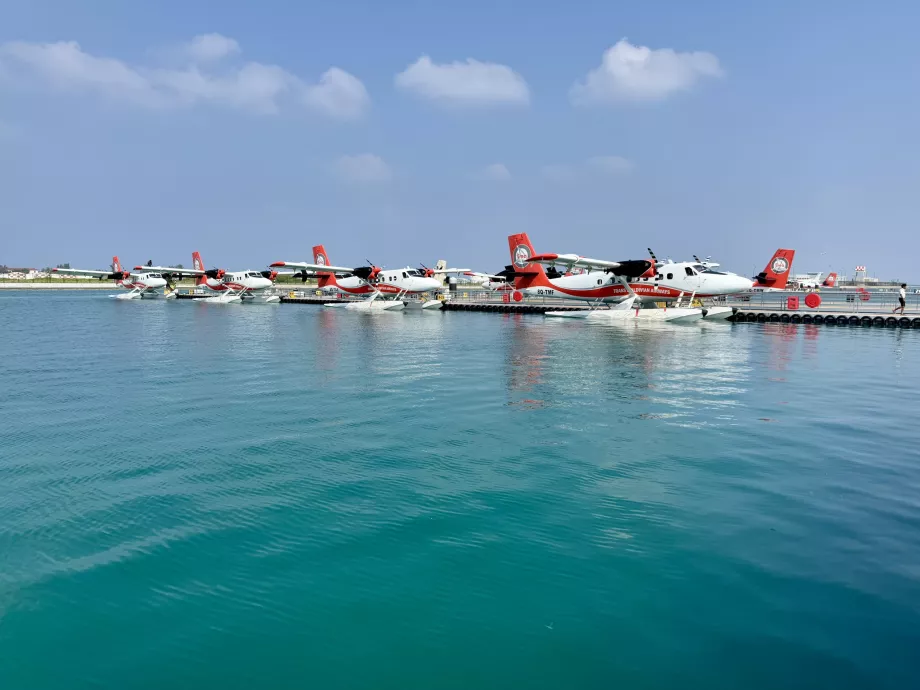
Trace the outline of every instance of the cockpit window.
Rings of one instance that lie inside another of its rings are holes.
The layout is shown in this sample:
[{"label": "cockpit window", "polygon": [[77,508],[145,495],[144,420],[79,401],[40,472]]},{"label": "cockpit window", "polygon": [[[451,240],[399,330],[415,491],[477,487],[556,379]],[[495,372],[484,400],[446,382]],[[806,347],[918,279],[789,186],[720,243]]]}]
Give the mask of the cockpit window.
[{"label": "cockpit window", "polygon": [[692,276],[697,275],[693,268],[688,266],[684,268],[687,276]]},{"label": "cockpit window", "polygon": [[407,272],[403,271],[402,273],[402,277],[404,278],[408,278],[408,276]]}]

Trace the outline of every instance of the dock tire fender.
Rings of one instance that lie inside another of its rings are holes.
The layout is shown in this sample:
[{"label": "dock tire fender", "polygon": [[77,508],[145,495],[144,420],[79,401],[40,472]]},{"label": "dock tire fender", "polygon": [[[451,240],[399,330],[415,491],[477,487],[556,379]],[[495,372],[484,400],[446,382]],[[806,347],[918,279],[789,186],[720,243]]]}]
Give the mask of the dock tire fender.
[{"label": "dock tire fender", "polygon": [[764,313],[758,313],[757,316],[757,321],[761,323],[766,322],[767,320],[767,315]]},{"label": "dock tire fender", "polygon": [[911,323],[912,323],[912,328],[916,329],[920,329],[920,318],[914,318]]},{"label": "dock tire fender", "polygon": [[780,318],[779,314],[773,313],[769,315],[769,321],[773,323],[779,322]]},{"label": "dock tire fender", "polygon": [[883,326],[885,325],[885,321],[884,317],[878,316],[877,316],[873,318],[872,322],[874,326]]},{"label": "dock tire fender", "polygon": [[748,313],[746,316],[746,321],[750,323],[757,322],[758,320],[758,314],[752,313]]},{"label": "dock tire fender", "polygon": [[780,317],[780,321],[783,323],[789,323],[791,322],[791,318],[789,314],[782,314]]},{"label": "dock tire fender", "polygon": [[849,325],[854,326],[858,326],[860,323],[860,318],[857,316],[850,316],[848,320]]},{"label": "dock tire fender", "polygon": [[813,316],[809,314],[805,314],[802,318],[802,323],[805,324],[813,324],[814,320]]},{"label": "dock tire fender", "polygon": [[899,326],[902,328],[911,328],[911,320],[907,317],[901,317],[899,320]]},{"label": "dock tire fender", "polygon": [[819,325],[824,323],[824,319],[823,315],[818,314],[813,317],[813,320],[814,324],[818,324]]},{"label": "dock tire fender", "polygon": [[867,316],[863,316],[859,321],[861,326],[866,327],[868,327],[872,325],[872,321],[871,317]]},{"label": "dock tire fender", "polygon": [[837,320],[837,325],[846,325],[850,322],[849,321],[848,317],[842,315],[837,317],[836,322]]},{"label": "dock tire fender", "polygon": [[793,314],[791,317],[791,323],[795,324],[799,324],[803,322],[803,319],[802,315],[798,314]]},{"label": "dock tire fender", "polygon": [[894,317],[888,317],[886,320],[886,326],[889,327],[896,327],[898,323],[898,320]]}]

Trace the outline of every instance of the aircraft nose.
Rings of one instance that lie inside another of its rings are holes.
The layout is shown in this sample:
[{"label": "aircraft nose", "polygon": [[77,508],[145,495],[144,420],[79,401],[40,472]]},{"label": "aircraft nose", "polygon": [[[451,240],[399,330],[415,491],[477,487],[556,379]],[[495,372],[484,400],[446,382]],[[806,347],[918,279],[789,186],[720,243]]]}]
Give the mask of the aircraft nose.
[{"label": "aircraft nose", "polygon": [[742,292],[750,290],[754,286],[754,282],[750,279],[739,276],[737,276],[733,282],[733,289],[737,292]]}]

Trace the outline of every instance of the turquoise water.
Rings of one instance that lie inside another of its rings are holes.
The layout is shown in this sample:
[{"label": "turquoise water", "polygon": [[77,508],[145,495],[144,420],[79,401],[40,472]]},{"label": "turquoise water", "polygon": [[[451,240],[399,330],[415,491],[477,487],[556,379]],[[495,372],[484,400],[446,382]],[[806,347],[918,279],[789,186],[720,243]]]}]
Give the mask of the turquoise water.
[{"label": "turquoise water", "polygon": [[920,363],[920,332],[765,324],[624,328],[492,314],[444,313],[353,314],[307,306],[123,302],[83,293],[0,293],[0,688],[781,688],[917,688],[920,659],[920,438],[916,422]]}]

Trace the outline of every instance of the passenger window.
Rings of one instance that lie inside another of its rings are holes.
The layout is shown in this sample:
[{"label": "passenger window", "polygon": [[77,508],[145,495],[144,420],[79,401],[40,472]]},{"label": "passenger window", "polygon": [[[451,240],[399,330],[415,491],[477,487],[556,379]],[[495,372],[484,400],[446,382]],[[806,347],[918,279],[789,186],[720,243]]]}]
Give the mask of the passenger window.
[{"label": "passenger window", "polygon": [[600,279],[597,280],[597,285],[601,285],[602,284],[602,280]]},{"label": "passenger window", "polygon": [[667,279],[670,280],[674,279],[673,278],[673,273],[668,273],[667,275]]}]

